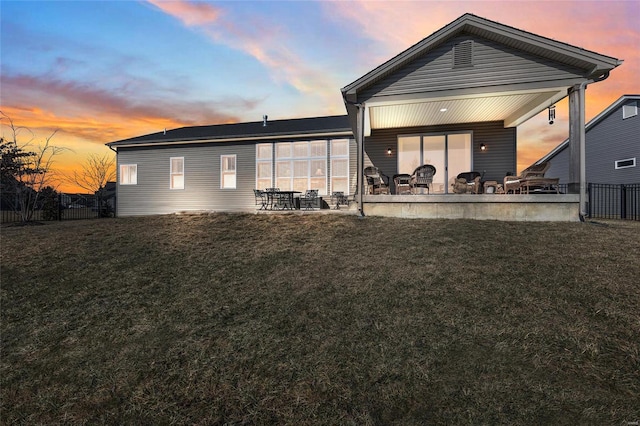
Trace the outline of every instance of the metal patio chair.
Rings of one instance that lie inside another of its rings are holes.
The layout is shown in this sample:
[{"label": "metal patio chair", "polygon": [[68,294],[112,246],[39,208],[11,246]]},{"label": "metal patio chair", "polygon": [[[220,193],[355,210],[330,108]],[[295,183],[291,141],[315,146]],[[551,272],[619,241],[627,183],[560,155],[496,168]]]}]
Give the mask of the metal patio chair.
[{"label": "metal patio chair", "polygon": [[331,196],[331,203],[335,205],[334,209],[338,210],[340,209],[340,205],[348,205],[348,197],[346,196],[345,195],[343,191],[334,191]]},{"label": "metal patio chair", "polygon": [[259,211],[260,210],[266,210],[268,205],[268,199],[267,194],[263,191],[258,189],[254,189],[255,202],[255,206],[260,205]]},{"label": "metal patio chair", "polygon": [[306,190],[305,195],[300,197],[300,209],[313,210],[316,205],[318,201],[318,190],[316,189]]}]

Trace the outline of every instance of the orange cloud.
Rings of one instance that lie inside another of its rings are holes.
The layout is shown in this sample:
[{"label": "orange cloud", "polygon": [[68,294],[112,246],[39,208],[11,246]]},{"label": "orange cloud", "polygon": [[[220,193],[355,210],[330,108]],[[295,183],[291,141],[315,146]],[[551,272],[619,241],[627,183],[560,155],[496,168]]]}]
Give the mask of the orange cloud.
[{"label": "orange cloud", "polygon": [[[55,181],[64,191],[77,192],[82,190],[62,181],[61,176],[78,167],[81,160],[91,153],[108,151],[104,143],[159,131],[165,128],[174,128],[199,124],[239,122],[239,117],[220,111],[235,108],[241,109],[252,108],[257,101],[239,99],[223,99],[218,105],[200,102],[178,104],[170,100],[143,100],[123,94],[117,94],[85,85],[40,77],[2,75],[3,103],[0,109],[18,126],[30,129],[19,134],[18,143],[39,145],[54,133],[51,144],[65,149],[61,154],[56,156],[53,168],[56,176]],[[10,131],[2,120],[2,135],[9,136]]]}]

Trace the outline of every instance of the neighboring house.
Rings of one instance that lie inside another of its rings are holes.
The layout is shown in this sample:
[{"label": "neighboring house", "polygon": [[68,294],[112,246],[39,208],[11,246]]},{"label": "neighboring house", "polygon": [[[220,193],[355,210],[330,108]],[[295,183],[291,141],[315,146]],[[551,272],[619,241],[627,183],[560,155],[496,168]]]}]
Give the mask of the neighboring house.
[{"label": "neighboring house", "polygon": [[[590,183],[607,184],[640,184],[640,95],[624,95],[591,120],[585,127],[586,182]],[[550,166],[546,175],[560,178],[561,183],[569,183],[569,141],[565,140],[550,152],[535,163],[549,162]]]},{"label": "neighboring house", "polygon": [[[421,217],[466,217],[525,220],[577,220],[579,212],[577,196],[561,195],[555,198],[527,196],[492,198],[488,195],[437,197],[451,192],[451,183],[458,173],[473,170],[483,173],[485,180],[501,180],[505,175],[516,171],[517,126],[567,96],[583,111],[585,85],[606,79],[610,71],[621,64],[619,60],[469,14],[465,14],[423,40],[341,89],[347,115],[209,126],[189,127],[108,143],[117,153],[118,176],[117,195],[117,215],[157,214],[193,210],[254,210],[253,188],[275,187],[294,190],[319,189],[321,194],[342,191],[355,198],[361,214]],[[392,195],[365,195],[361,172],[368,164],[378,167],[388,176],[412,172],[416,166],[426,163],[434,165],[437,171],[429,195],[406,196]],[[570,115],[570,125],[580,128],[579,113]],[[531,209],[531,204],[549,202],[543,209]],[[484,203],[480,209],[474,203]]]},{"label": "neighboring house", "polygon": [[[94,198],[97,204],[100,202],[100,198],[102,199],[103,207],[105,210],[105,214],[111,213],[115,213],[116,201],[116,181],[107,181],[104,187],[99,190],[94,192]],[[94,206],[95,209],[97,206]]]}]

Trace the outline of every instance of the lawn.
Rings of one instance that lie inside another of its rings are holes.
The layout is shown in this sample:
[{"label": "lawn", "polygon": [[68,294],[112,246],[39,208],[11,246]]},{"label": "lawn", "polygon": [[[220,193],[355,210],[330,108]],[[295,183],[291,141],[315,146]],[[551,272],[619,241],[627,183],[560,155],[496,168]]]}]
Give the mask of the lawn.
[{"label": "lawn", "polygon": [[1,423],[8,424],[381,424],[598,424],[629,425],[640,419],[640,222],[535,223],[453,220],[410,220],[334,215],[265,215],[215,214],[73,221],[21,227],[1,227]]}]

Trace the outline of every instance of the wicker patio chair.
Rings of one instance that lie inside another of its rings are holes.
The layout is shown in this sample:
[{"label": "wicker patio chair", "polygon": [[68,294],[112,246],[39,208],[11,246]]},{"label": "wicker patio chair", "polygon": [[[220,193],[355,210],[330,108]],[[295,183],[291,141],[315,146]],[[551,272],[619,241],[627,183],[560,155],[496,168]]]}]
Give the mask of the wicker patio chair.
[{"label": "wicker patio chair", "polygon": [[399,195],[402,194],[411,194],[411,187],[410,183],[411,181],[411,175],[407,174],[395,174],[393,178],[395,186],[395,194]]},{"label": "wicker patio chair", "polygon": [[426,164],[416,168],[411,176],[410,184],[412,193],[416,193],[415,192],[418,187],[422,192],[425,187],[427,189],[427,193],[430,193],[430,187],[433,181],[433,177],[436,173],[436,168],[432,165]]},{"label": "wicker patio chair", "polygon": [[470,172],[465,172],[458,174],[452,186],[453,192],[459,194],[468,193],[472,193],[476,194],[480,193],[481,185],[480,183],[481,179],[481,174],[478,172],[472,171]]},{"label": "wicker patio chair", "polygon": [[367,186],[367,192],[372,195],[385,194],[389,194],[389,178],[384,174],[376,167],[372,166],[369,166],[364,169],[363,173],[366,178]]},{"label": "wicker patio chair", "polygon": [[539,164],[535,164],[522,171],[519,176],[505,176],[503,185],[505,194],[510,191],[514,193],[529,193],[534,188],[548,190],[554,187],[557,194],[559,191],[559,178],[548,178],[544,176],[550,166],[550,162],[544,162]]}]

